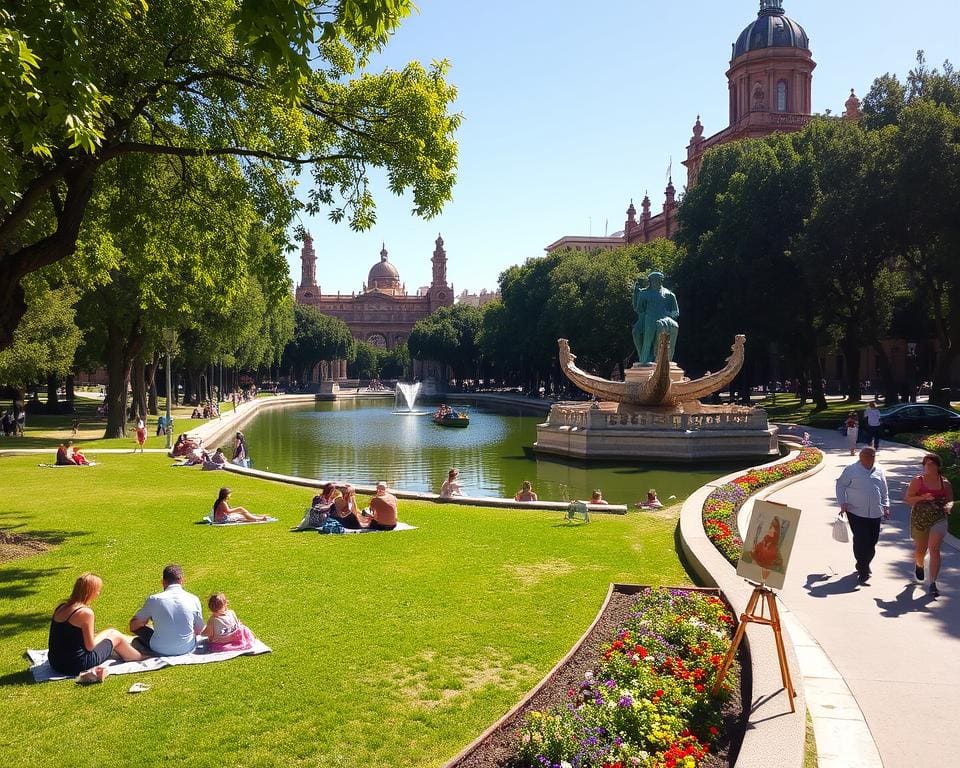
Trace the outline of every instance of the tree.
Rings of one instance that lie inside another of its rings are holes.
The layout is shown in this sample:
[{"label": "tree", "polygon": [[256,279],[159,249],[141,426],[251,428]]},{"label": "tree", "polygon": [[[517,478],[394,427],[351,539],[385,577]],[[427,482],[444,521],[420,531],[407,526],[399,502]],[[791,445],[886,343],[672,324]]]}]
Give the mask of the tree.
[{"label": "tree", "polygon": [[[226,0],[131,3],[127,0],[49,0],[0,11],[0,349],[11,343],[14,329],[25,312],[23,277],[75,253],[98,177],[121,157],[167,157],[183,181],[191,176],[195,160],[234,158],[249,193],[273,230],[285,226],[300,206],[312,213],[328,208],[330,218],[363,230],[375,221],[375,207],[367,171],[370,166],[385,169],[391,193],[412,192],[414,214],[430,217],[451,197],[457,151],[452,136],[461,118],[447,110],[456,93],[444,80],[445,61],[426,69],[414,62],[400,71],[355,74],[413,8],[410,0]],[[313,184],[305,204],[296,201],[293,179],[305,169],[310,170]]]},{"label": "tree", "polygon": [[52,288],[37,274],[25,280],[27,310],[10,346],[0,351],[0,383],[21,390],[30,384],[46,380],[49,376],[64,377],[72,371],[75,352],[80,341],[80,332],[74,321],[76,292],[72,287]]},{"label": "tree", "polygon": [[288,343],[284,353],[284,365],[293,368],[301,381],[310,381],[312,368],[322,360],[350,359],[355,342],[346,323],[339,319],[322,313],[313,307],[298,304],[294,305],[294,338]]},{"label": "tree", "polygon": [[422,360],[431,360],[452,367],[456,379],[471,378],[475,376],[479,366],[479,352],[477,341],[482,322],[481,309],[464,304],[456,304],[450,307],[442,307],[416,323],[411,331],[408,341],[408,347],[411,355]]}]

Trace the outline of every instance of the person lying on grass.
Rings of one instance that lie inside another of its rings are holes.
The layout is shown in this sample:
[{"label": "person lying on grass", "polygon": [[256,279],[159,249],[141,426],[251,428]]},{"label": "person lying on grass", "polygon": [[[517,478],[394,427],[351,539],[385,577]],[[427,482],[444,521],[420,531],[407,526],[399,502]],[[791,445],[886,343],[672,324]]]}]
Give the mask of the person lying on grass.
[{"label": "person lying on grass", "polygon": [[230,507],[227,501],[232,492],[230,488],[224,487],[220,489],[216,502],[213,506],[214,523],[249,522],[260,522],[268,519],[266,515],[255,515],[251,513],[243,507]]},{"label": "person lying on grass", "polygon": [[115,652],[123,661],[137,661],[145,658],[131,644],[131,639],[111,627],[95,633],[95,617],[90,604],[101,594],[102,580],[97,575],[87,572],[77,578],[70,597],[58,605],[51,619],[48,642],[48,660],[53,669],[62,674],[75,675],[103,664]]}]

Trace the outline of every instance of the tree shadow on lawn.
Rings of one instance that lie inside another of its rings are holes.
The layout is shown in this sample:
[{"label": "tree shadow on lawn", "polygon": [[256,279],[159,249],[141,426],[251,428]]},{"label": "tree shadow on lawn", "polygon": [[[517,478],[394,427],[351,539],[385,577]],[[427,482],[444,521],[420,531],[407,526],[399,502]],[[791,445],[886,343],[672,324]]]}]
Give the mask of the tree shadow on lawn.
[{"label": "tree shadow on lawn", "polygon": [[16,686],[21,685],[26,685],[34,683],[32,673],[28,670],[19,671],[0,676],[0,687]]},{"label": "tree shadow on lawn", "polygon": [[34,594],[39,591],[38,585],[41,580],[49,578],[62,571],[67,570],[66,566],[55,567],[35,568],[19,566],[13,567],[9,566],[2,569],[3,582],[0,586],[0,600],[13,600],[23,598]]},{"label": "tree shadow on lawn", "polygon": [[18,634],[25,631],[33,631],[49,625],[50,619],[50,614],[35,612],[27,614],[16,614],[12,613],[4,614],[0,614],[0,636],[8,637],[14,634]]}]

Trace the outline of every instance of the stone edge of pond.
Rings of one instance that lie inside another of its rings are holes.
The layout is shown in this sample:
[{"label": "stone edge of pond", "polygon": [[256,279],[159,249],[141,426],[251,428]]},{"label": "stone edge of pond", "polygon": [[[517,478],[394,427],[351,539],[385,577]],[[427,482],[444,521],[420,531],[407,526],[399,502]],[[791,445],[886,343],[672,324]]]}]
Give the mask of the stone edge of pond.
[{"label": "stone edge of pond", "polygon": [[[281,395],[269,398],[260,398],[242,405],[240,410],[229,414],[220,419],[213,420],[190,432],[191,437],[202,439],[206,445],[212,446],[229,438],[231,434],[239,430],[264,408],[317,402],[323,399],[313,395]],[[461,497],[441,499],[438,494],[390,489],[399,498],[471,506],[549,511],[566,511],[569,502],[556,501],[519,502],[511,498],[487,497]],[[328,481],[287,475],[231,465],[224,468],[232,472],[262,479],[313,488],[320,488]],[[590,513],[625,515],[628,510],[626,505],[601,505],[587,504]],[[360,494],[374,494],[376,489],[374,485],[354,485]],[[350,395],[340,394],[341,399],[350,399]]]},{"label": "stone edge of pond", "polygon": [[[796,712],[791,714],[788,697],[782,682],[778,657],[772,631],[758,625],[744,637],[749,649],[752,686],[749,715],[745,735],[736,763],[736,768],[799,768],[803,763],[806,729],[806,701],[798,659],[789,633],[784,629],[782,635],[792,681],[797,695],[794,701]],[[702,509],[708,495],[717,487],[743,474],[742,470],[712,481],[695,492],[683,503],[680,518],[680,541],[684,556],[690,568],[703,584],[719,588],[724,593],[737,615],[743,615],[754,588],[740,576],[709,539],[703,527]],[[801,480],[807,473],[776,483],[771,489]],[[792,451],[787,456],[763,466],[768,466],[791,460]]]}]

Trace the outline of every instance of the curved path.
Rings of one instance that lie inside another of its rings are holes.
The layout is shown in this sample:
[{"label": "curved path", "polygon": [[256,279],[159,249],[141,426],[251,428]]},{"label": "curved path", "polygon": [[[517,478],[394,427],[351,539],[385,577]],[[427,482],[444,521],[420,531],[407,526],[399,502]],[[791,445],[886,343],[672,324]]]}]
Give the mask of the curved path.
[{"label": "curved path", "polygon": [[[893,520],[883,525],[869,586],[857,585],[851,546],[833,541],[830,528],[837,511],[834,484],[843,467],[857,459],[849,455],[845,438],[836,432],[801,427],[825,453],[824,470],[773,493],[769,498],[803,510],[786,585],[779,595],[787,608],[784,622],[790,630],[801,666],[808,705],[815,724],[821,768],[871,766],[878,765],[870,734],[885,768],[912,768],[919,765],[951,765],[960,751],[960,730],[950,724],[960,705],[960,559],[952,546],[943,546],[943,567],[938,582],[942,595],[935,599],[913,577],[913,547],[909,532],[909,508],[902,501],[907,484],[919,471],[923,450],[884,442],[876,458],[888,476]],[[862,712],[870,733],[863,730],[857,706]],[[843,694],[848,687],[855,701]],[[822,649],[832,666],[818,653]]]}]

